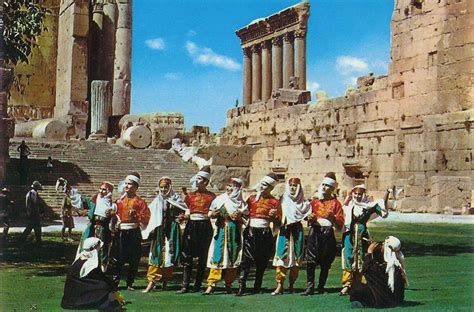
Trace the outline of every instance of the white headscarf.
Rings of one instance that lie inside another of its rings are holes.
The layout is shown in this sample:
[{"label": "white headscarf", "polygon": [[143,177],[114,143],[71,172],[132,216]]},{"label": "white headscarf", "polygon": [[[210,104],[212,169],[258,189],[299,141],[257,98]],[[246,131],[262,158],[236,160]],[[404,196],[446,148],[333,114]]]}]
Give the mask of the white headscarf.
[{"label": "white headscarf", "polygon": [[200,177],[205,179],[209,181],[210,179],[210,173],[205,171],[201,171],[203,170],[200,171],[190,179],[191,187],[191,188],[193,191],[197,190],[197,178]]},{"label": "white headscarf", "polygon": [[260,199],[261,195],[261,193],[269,187],[275,187],[278,182],[278,181],[269,176],[265,175],[262,179],[258,184],[254,185],[252,189],[256,190],[257,192],[256,197],[256,201],[258,201]]},{"label": "white headscarf", "polygon": [[[182,209],[185,213],[187,206],[180,196],[174,192],[173,188],[170,182],[170,188],[167,194],[162,194],[161,190],[152,202],[149,207],[150,211],[150,219],[146,229],[142,232],[142,236],[145,240],[153,230],[163,224],[163,216],[165,211],[167,207],[166,202],[167,202],[176,207]],[[161,177],[158,183],[159,185],[162,180],[167,179],[172,180],[168,177]]]},{"label": "white headscarf", "polygon": [[[374,201],[370,201],[368,197],[364,195],[364,196],[359,203],[356,199],[354,195],[348,204],[343,206],[344,218],[344,225],[347,231],[349,229],[351,224],[353,215],[360,216],[364,210],[366,210],[378,205],[382,208],[382,217],[384,218],[389,214],[385,207],[385,203],[383,199],[381,199]],[[354,187],[351,191],[352,193],[356,189],[362,189],[366,190],[365,185],[361,184]],[[369,221],[374,219],[379,216],[375,213],[370,216]]]},{"label": "white headscarf", "polygon": [[304,193],[300,183],[297,187],[295,195],[291,195],[290,190],[290,186],[289,181],[285,187],[285,191],[282,197],[281,201],[281,205],[283,214],[283,218],[282,223],[283,223],[290,224],[302,221],[309,212],[311,207],[309,202],[304,200]]},{"label": "white headscarf", "polygon": [[393,236],[388,236],[384,242],[384,261],[387,263],[386,268],[386,272],[388,275],[388,285],[393,293],[394,291],[394,280],[395,268],[398,267],[401,269],[404,280],[407,285],[408,281],[406,277],[405,265],[405,261],[404,256],[400,249],[401,249],[401,243],[399,239]]},{"label": "white headscarf", "polygon": [[103,242],[99,239],[95,237],[90,237],[85,240],[83,244],[83,251],[79,253],[79,254],[76,258],[76,260],[81,257],[87,259],[83,265],[80,270],[80,277],[82,278],[86,276],[93,270],[99,266],[99,260],[98,251],[103,247]]},{"label": "white headscarf", "polygon": [[321,183],[316,194],[316,197],[321,200],[326,199],[325,196],[323,189],[323,184],[329,185],[330,186],[336,188],[337,184],[336,180],[333,179],[329,177],[324,177],[324,178]]},{"label": "white headscarf", "polygon": [[237,211],[244,213],[247,211],[247,203],[243,199],[241,185],[242,187],[243,182],[241,179],[235,178],[230,179],[237,182],[239,186],[234,188],[233,192],[229,196],[226,192],[216,197],[212,202],[210,206],[210,211],[220,209],[223,205],[230,216]]},{"label": "white headscarf", "polygon": [[118,193],[121,195],[125,192],[125,187],[127,179],[128,180],[137,183],[137,185],[140,185],[140,178],[134,175],[130,175],[126,176],[125,180],[120,181],[117,186]]},{"label": "white headscarf", "polygon": [[113,203],[112,198],[112,194],[110,191],[108,194],[103,197],[99,194],[96,199],[96,206],[93,214],[104,218],[106,217],[106,212],[108,209],[112,209],[115,211],[117,210],[116,205]]}]

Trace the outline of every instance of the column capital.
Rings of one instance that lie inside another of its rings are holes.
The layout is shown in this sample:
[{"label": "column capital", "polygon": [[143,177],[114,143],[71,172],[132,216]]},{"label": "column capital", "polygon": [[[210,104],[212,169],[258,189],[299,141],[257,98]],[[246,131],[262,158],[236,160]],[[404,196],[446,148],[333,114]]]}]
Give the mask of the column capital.
[{"label": "column capital", "polygon": [[271,48],[271,44],[270,40],[267,40],[261,43],[262,49],[265,49],[270,50]]},{"label": "column capital", "polygon": [[251,48],[247,47],[246,48],[242,48],[242,50],[244,57],[250,57],[251,55]]},{"label": "column capital", "polygon": [[251,49],[252,53],[259,53],[261,52],[261,48],[262,48],[260,43],[258,43],[253,45],[252,44]]},{"label": "column capital", "polygon": [[285,33],[283,36],[283,40],[286,42],[291,42],[289,43],[293,42],[294,37],[293,33]]},{"label": "column capital", "polygon": [[282,46],[282,37],[280,36],[273,38],[272,41],[273,46]]},{"label": "column capital", "polygon": [[92,1],[91,2],[92,8],[92,12],[95,13],[101,13],[103,12],[103,8],[105,4],[105,1],[101,0],[94,0]]},{"label": "column capital", "polygon": [[304,39],[306,37],[307,31],[306,29],[298,29],[300,30],[296,30],[294,34],[295,38],[302,39]]}]

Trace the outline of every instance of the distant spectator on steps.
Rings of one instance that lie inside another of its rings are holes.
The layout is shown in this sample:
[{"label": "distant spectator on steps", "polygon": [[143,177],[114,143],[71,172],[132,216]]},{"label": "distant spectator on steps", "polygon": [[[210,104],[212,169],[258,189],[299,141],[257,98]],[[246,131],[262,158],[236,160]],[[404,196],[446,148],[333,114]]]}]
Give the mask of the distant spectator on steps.
[{"label": "distant spectator on steps", "polygon": [[27,180],[28,174],[28,157],[31,153],[30,149],[24,140],[23,140],[19,146],[17,147],[17,151],[18,151],[20,155],[20,159],[18,169],[18,171],[20,175],[20,182],[21,184],[25,184]]},{"label": "distant spectator on steps", "polygon": [[0,193],[0,223],[3,227],[3,237],[1,237],[5,240],[7,239],[10,226],[11,216],[13,212],[14,201],[11,200],[9,191],[7,188],[3,188]]},{"label": "distant spectator on steps", "polygon": [[53,161],[51,156],[48,156],[48,158],[46,166],[48,170],[48,171],[51,175],[53,172],[54,165],[53,167]]}]

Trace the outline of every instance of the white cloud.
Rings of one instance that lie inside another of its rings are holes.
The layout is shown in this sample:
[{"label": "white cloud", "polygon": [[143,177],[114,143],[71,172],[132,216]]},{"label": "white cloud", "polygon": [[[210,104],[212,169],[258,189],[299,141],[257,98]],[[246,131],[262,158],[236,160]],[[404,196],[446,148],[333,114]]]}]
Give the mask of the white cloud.
[{"label": "white cloud", "polygon": [[367,62],[362,59],[350,56],[339,56],[336,61],[336,68],[340,73],[344,75],[348,75],[352,73],[361,73],[369,70],[369,66]]},{"label": "white cloud", "polygon": [[189,30],[187,34],[188,37],[192,37],[197,35],[197,32],[193,30]]},{"label": "white cloud", "polygon": [[316,95],[319,90],[320,90],[320,84],[314,81],[307,81],[306,89],[310,91],[311,91],[312,98],[316,98]]},{"label": "white cloud", "polygon": [[145,41],[145,44],[150,48],[154,50],[164,50],[166,47],[166,45],[163,39],[161,38],[155,38],[153,39],[149,39]]},{"label": "white cloud", "polygon": [[356,85],[357,87],[357,77],[350,77],[350,84],[355,87]]},{"label": "white cloud", "polygon": [[241,69],[241,65],[237,62],[231,58],[226,56],[215,53],[212,49],[205,47],[200,47],[195,43],[187,40],[185,47],[189,55],[193,60],[196,63],[204,65],[209,65],[231,71],[236,71]]},{"label": "white cloud", "polygon": [[180,72],[169,72],[165,74],[165,79],[170,80],[180,80],[183,76],[184,75]]}]

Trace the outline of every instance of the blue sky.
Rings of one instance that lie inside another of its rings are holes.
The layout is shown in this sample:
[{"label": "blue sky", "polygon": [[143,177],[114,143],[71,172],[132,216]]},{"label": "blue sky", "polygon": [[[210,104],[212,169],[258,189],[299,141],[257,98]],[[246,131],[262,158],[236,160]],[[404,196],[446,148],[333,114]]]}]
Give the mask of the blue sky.
[{"label": "blue sky", "polygon": [[[299,1],[272,0],[137,0],[133,4],[132,91],[132,113],[155,112],[183,112],[187,129],[195,124],[209,126],[213,132],[217,132],[225,125],[227,109],[234,107],[236,99],[242,104],[242,56],[239,39],[234,32],[258,17],[266,17]],[[355,83],[356,77],[372,72],[378,75],[386,74],[390,56],[390,21],[394,4],[392,0],[312,0],[307,41],[307,72],[308,88],[312,91],[323,90],[331,97],[343,95],[348,85]]]}]

